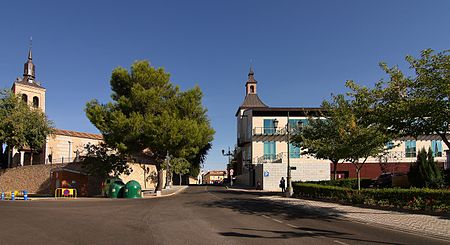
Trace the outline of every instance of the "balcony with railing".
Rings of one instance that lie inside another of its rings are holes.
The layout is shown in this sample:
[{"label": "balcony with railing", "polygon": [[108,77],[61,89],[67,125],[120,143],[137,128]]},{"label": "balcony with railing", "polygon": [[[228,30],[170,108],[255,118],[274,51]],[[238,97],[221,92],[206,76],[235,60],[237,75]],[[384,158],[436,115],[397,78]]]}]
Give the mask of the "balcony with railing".
[{"label": "balcony with railing", "polygon": [[[257,127],[253,128],[253,140],[256,141],[286,141],[288,133],[287,128],[285,127],[278,128],[270,127]],[[290,127],[289,132],[291,137],[297,134],[298,130],[299,129],[291,128]]]}]

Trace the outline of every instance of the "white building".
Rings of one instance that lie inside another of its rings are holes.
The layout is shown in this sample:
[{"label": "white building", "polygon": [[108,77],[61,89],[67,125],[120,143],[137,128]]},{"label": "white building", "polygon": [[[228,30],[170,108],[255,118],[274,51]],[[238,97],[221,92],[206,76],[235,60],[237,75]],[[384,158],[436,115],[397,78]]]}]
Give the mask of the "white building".
[{"label": "white building", "polygon": [[302,154],[299,148],[288,143],[287,126],[291,129],[302,123],[306,123],[308,116],[318,116],[319,108],[283,108],[269,107],[262,102],[257,94],[257,82],[254,78],[254,72],[250,70],[246,84],[246,97],[236,113],[237,123],[237,128],[236,171],[236,179],[237,183],[251,186],[258,186],[262,189],[270,191],[280,191],[279,182],[282,177],[287,178],[287,165],[289,160],[291,168],[292,181],[301,181],[328,180],[330,177],[330,164],[328,160],[321,160]]},{"label": "white building", "polygon": [[[263,103],[257,94],[257,82],[254,78],[254,72],[250,70],[246,84],[246,97],[236,113],[237,125],[237,142],[235,160],[236,181],[240,184],[257,187],[270,191],[280,191],[279,182],[282,176],[286,179],[288,161],[291,167],[292,181],[314,181],[331,179],[331,165],[329,160],[318,159],[302,153],[300,149],[288,143],[287,127],[292,129],[302,124],[306,124],[308,116],[316,117],[320,116],[321,108],[288,108],[270,107]],[[361,172],[361,177],[376,179],[381,173],[390,172],[405,172],[409,171],[410,164],[416,161],[418,151],[424,147],[427,151],[430,147],[439,166],[445,169],[449,168],[447,158],[448,148],[437,135],[427,135],[416,138],[408,137],[401,138],[387,144],[386,147],[390,149],[386,155],[368,158]],[[338,177],[343,178],[355,178],[355,168],[351,163],[338,164]]]}]

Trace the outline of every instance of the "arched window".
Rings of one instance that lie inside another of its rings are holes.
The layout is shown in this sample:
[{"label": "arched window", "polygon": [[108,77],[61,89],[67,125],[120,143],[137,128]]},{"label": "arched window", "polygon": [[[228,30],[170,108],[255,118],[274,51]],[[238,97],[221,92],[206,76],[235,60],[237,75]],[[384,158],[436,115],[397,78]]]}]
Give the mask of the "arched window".
[{"label": "arched window", "polygon": [[253,93],[254,93],[254,86],[252,86],[254,85],[250,86],[250,92]]},{"label": "arched window", "polygon": [[26,104],[28,101],[28,96],[26,94],[22,94],[22,99]]},{"label": "arched window", "polygon": [[34,108],[38,108],[39,106],[39,98],[36,96],[34,96],[33,99],[33,106]]}]

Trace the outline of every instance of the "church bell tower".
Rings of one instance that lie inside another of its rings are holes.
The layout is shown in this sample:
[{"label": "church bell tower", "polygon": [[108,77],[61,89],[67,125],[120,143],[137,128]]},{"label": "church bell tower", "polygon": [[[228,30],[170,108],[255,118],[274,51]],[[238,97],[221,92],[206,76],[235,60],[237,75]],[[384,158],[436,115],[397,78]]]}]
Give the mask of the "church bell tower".
[{"label": "church bell tower", "polygon": [[40,82],[36,81],[35,66],[33,62],[31,41],[30,39],[30,46],[27,60],[24,66],[23,78],[18,77],[13,84],[12,89],[13,93],[19,95],[22,99],[25,102],[32,107],[40,110],[45,113],[45,102],[46,88],[42,87]]}]

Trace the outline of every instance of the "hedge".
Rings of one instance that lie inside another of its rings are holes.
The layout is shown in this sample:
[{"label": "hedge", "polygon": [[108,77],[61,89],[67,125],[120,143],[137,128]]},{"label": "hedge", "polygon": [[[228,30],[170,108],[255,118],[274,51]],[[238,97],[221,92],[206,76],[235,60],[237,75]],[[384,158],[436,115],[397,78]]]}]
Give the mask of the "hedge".
[{"label": "hedge", "polygon": [[306,183],[293,183],[294,195],[302,197],[306,197],[333,200],[356,204],[361,204],[408,209],[417,210],[443,212],[450,212],[450,190],[422,189],[413,188],[409,189],[387,188],[389,189],[364,189],[360,191],[348,188],[333,186],[327,186],[318,184]]},{"label": "hedge", "polygon": [[[331,180],[319,181],[315,181],[305,182],[307,183],[324,185],[329,186],[335,186],[349,188],[354,189],[358,189],[358,183],[356,178],[344,178],[346,179]],[[367,188],[374,183],[374,180],[370,179],[362,178],[361,181],[361,188]]]}]

